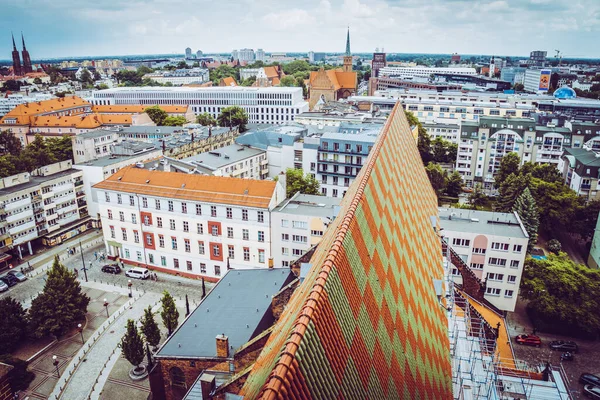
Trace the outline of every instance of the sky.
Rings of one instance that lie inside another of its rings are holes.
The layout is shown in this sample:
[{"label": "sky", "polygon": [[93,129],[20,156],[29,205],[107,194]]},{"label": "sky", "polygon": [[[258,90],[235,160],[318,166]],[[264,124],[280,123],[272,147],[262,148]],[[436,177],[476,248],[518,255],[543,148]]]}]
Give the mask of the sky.
[{"label": "sky", "polygon": [[4,0],[0,17],[0,59],[10,59],[12,47],[10,36],[11,29],[19,40],[22,30],[32,59],[53,57],[183,53],[186,46],[207,53],[222,53],[241,48],[261,48],[267,51],[305,52],[310,51],[341,52],[345,50],[346,28],[350,27],[352,52],[373,52],[377,46],[389,53],[437,53],[527,55],[533,50],[546,50],[551,57],[559,48],[565,57],[581,57],[600,58],[600,0],[269,0],[26,0],[12,1]]}]

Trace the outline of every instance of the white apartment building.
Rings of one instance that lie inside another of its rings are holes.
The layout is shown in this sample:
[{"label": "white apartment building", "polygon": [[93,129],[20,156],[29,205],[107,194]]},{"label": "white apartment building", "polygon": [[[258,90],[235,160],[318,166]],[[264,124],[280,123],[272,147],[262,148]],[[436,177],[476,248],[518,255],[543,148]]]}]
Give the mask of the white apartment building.
[{"label": "white apartment building", "polygon": [[106,249],[110,257],[119,257],[124,263],[196,278],[204,277],[215,282],[225,273],[228,267],[243,269],[267,266],[272,255],[271,212],[285,197],[285,188],[278,182],[146,170],[129,166],[94,186],[99,204]]},{"label": "white apartment building", "polygon": [[432,140],[438,137],[451,142],[455,144],[459,143],[461,129],[460,120],[458,120],[457,123],[446,123],[428,122],[422,123],[423,128],[426,130]]},{"label": "white apartment building", "polygon": [[98,129],[78,135],[72,137],[72,141],[74,161],[77,164],[108,156],[110,156],[112,145],[118,142],[119,136],[117,132],[108,130]]},{"label": "white apartment building", "polygon": [[255,55],[255,60],[258,61],[263,61],[263,63],[266,59],[266,55],[264,51],[264,50],[259,48],[259,49],[256,50]]},{"label": "white apartment building", "polygon": [[[548,92],[550,85],[550,79],[552,70],[548,69],[526,69],[524,77],[524,90],[528,92],[535,93],[543,93]],[[542,82],[542,77],[547,81],[546,83]]]},{"label": "white apartment building", "polygon": [[177,86],[195,83],[202,83],[210,81],[208,69],[196,68],[190,69],[178,69],[174,71],[157,72],[144,75],[143,78],[147,78],[162,84],[170,83],[175,86]]},{"label": "white apartment building", "polygon": [[471,67],[435,67],[417,66],[409,67],[387,66],[379,69],[379,76],[391,77],[410,78],[416,77],[417,78],[428,78],[433,74],[446,74],[469,75],[473,76],[477,75],[476,69]]},{"label": "white apartment building", "polygon": [[49,100],[52,98],[52,95],[48,93],[36,93],[29,96],[25,96],[21,94],[9,94],[6,96],[0,97],[0,117],[3,116],[21,104]]},{"label": "white apartment building", "polygon": [[200,174],[248,179],[264,179],[268,178],[268,163],[266,151],[259,149],[233,144],[179,160],[178,162],[189,164],[191,169]]},{"label": "white apartment building", "polygon": [[[485,299],[501,310],[514,311],[516,303],[528,245],[528,235],[517,214],[455,209],[439,208],[439,221],[442,236],[447,242],[460,256],[480,280],[485,282],[486,286]],[[452,277],[455,282],[462,283],[462,279],[457,269],[453,267]]]},{"label": "white apartment building", "polygon": [[296,87],[248,87],[236,86],[233,87],[122,87],[97,91],[93,91],[92,103],[99,105],[128,104],[161,105],[165,104],[174,105],[190,105],[195,114],[208,113],[217,118],[223,108],[235,105],[243,108],[248,114],[250,123],[264,123],[279,124],[292,121],[298,114],[308,111],[309,107],[302,94],[302,88]]},{"label": "white apartment building", "polygon": [[256,77],[262,69],[264,72],[264,68],[244,68],[239,70],[240,76],[240,80],[242,81],[249,78]]},{"label": "white apartment building", "polygon": [[275,267],[288,267],[311,248],[319,243],[326,229],[338,214],[341,199],[328,197],[296,193],[294,196],[280,204],[272,213],[273,258]]}]

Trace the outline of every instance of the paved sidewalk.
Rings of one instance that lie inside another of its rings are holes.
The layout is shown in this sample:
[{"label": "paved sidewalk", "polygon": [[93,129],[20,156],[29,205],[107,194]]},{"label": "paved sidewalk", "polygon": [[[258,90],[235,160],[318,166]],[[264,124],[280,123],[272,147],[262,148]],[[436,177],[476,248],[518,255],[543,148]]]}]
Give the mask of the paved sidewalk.
[{"label": "paved sidewalk", "polygon": [[94,240],[102,239],[102,234],[101,230],[93,229],[66,242],[48,249],[41,250],[40,252],[33,255],[28,255],[23,258],[23,262],[14,268],[19,268],[23,266],[27,266],[27,262],[29,262],[31,266],[36,267],[43,266],[48,262],[53,260],[56,254],[60,255],[61,260],[68,256],[67,251],[70,248],[76,248],[77,254],[72,255],[71,257],[76,256],[80,256],[79,249],[79,242],[81,241],[83,248],[88,243]]},{"label": "paved sidewalk", "polygon": [[143,314],[143,310],[149,305],[153,305],[160,300],[160,294],[152,293],[146,293],[142,297],[135,301],[133,305],[117,319],[105,333],[99,338],[91,349],[86,355],[86,362],[82,362],[75,371],[66,385],[60,397],[61,399],[76,400],[86,400],[94,388],[93,386],[99,377],[106,364],[109,360],[114,350],[118,351],[117,346],[125,332],[127,319],[133,319],[137,321]]}]

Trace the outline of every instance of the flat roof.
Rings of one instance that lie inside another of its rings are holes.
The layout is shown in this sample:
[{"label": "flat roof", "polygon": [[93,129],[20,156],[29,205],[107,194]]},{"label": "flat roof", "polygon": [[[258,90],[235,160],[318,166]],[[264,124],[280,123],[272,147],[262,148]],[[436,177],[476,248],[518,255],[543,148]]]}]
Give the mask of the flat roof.
[{"label": "flat roof", "polygon": [[241,269],[229,270],[198,306],[163,345],[157,354],[157,357],[187,357],[191,358],[210,357],[216,357],[216,336],[223,334],[228,337],[230,348],[230,356],[237,349],[272,325],[274,319],[270,308],[272,297],[295,278],[292,272],[286,268],[263,269]]},{"label": "flat roof", "polygon": [[342,198],[336,198],[324,196],[303,194],[297,192],[293,197],[286,201],[285,201],[273,210],[275,212],[279,212],[298,215],[321,217],[335,217],[339,208]]},{"label": "flat roof", "polygon": [[262,154],[266,154],[265,150],[235,144],[198,154],[180,160],[187,163],[197,164],[200,167],[215,168],[219,168]]},{"label": "flat roof", "polygon": [[77,164],[74,165],[78,166],[90,166],[103,167],[123,162],[128,160],[133,159],[145,154],[149,154],[161,149],[153,148],[153,149],[135,154],[131,155],[115,155],[107,156]]},{"label": "flat roof", "polygon": [[362,132],[358,133],[350,133],[330,132],[326,132],[320,137],[324,140],[340,140],[362,142],[375,143],[383,126],[382,124],[379,128],[372,129],[368,129]]},{"label": "flat roof", "polygon": [[[9,194],[37,186],[42,184],[47,181],[56,179],[76,173],[82,171],[72,168],[58,172],[54,174],[42,176],[36,176],[30,175],[29,181],[9,187],[4,188],[0,189],[0,196]],[[5,179],[10,177],[6,177]]]},{"label": "flat roof", "polygon": [[505,213],[463,209],[453,208],[439,208],[439,219],[440,227],[448,231],[452,231],[474,233],[521,238],[529,237],[514,213]]},{"label": "flat roof", "polygon": [[297,92],[303,90],[299,87],[256,87],[234,86],[226,86],[222,87],[218,86],[206,87],[184,87],[186,86],[178,87],[177,86],[171,87],[165,87],[145,86],[143,87],[120,87],[107,89],[96,91],[93,93],[108,93],[131,92],[186,92],[217,91],[253,92],[273,92],[288,93]]},{"label": "flat roof", "polygon": [[77,135],[74,137],[81,138],[93,138],[105,136],[118,133],[118,131],[114,130],[109,130],[99,128],[101,129],[97,129],[91,130]]}]

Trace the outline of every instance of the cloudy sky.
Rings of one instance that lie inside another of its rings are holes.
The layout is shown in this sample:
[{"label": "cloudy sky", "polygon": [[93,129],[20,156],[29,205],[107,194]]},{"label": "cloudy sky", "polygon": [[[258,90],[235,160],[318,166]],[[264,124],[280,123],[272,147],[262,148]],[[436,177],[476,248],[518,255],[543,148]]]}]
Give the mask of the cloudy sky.
[{"label": "cloudy sky", "polygon": [[384,47],[387,52],[399,52],[526,55],[533,49],[547,50],[552,56],[557,48],[567,57],[600,57],[600,0],[285,0],[20,0],[3,2],[0,24],[2,33],[0,43],[0,59],[9,59],[11,50],[10,31],[18,35],[23,31],[32,58],[53,57],[172,53],[182,53],[186,47],[206,52],[226,52],[243,47],[262,48],[266,51],[344,51],[346,26],[350,26],[353,52],[371,52],[377,47]]}]

